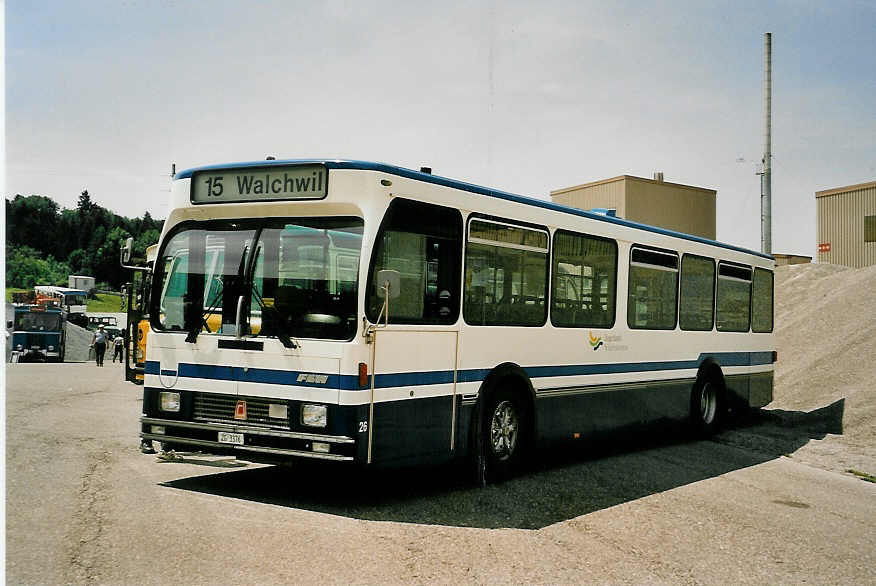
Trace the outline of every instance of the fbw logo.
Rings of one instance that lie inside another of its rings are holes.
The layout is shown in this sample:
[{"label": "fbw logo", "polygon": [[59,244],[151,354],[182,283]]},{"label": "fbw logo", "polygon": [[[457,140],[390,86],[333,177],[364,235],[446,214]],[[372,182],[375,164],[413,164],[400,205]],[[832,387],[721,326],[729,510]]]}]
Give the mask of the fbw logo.
[{"label": "fbw logo", "polygon": [[297,378],[297,382],[301,382],[315,384],[325,384],[328,380],[328,375],[315,374],[305,373],[300,373]]}]

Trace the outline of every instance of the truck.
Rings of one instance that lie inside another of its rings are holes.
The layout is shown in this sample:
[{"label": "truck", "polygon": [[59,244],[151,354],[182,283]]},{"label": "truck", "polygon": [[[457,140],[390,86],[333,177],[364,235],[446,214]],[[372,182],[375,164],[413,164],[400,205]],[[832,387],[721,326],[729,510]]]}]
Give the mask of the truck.
[{"label": "truck", "polygon": [[20,362],[31,361],[41,361],[64,362],[66,335],[64,311],[57,307],[49,307],[41,305],[18,305],[14,307],[14,319],[7,323],[7,327],[12,330],[11,346],[14,359]]}]

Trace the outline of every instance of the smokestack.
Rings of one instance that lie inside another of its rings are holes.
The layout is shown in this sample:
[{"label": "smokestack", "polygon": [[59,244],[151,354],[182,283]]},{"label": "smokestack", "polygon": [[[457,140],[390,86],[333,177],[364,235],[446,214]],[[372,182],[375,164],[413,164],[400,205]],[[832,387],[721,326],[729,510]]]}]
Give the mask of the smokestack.
[{"label": "smokestack", "polygon": [[771,239],[771,87],[772,83],[771,74],[771,33],[764,33],[764,143],[763,170],[761,178],[761,218],[762,252],[766,254],[772,254]]}]

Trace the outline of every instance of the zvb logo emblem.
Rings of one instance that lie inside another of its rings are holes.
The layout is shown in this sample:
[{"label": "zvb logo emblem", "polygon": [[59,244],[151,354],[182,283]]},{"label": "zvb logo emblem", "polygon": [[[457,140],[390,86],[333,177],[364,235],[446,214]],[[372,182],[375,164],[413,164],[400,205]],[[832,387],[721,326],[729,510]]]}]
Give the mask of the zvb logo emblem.
[{"label": "zvb logo emblem", "polygon": [[241,400],[237,402],[234,415],[234,419],[239,420],[246,420],[247,416],[246,401]]},{"label": "zvb logo emblem", "polygon": [[594,336],[591,330],[589,333],[589,342],[591,346],[594,351],[598,350],[603,345],[603,341],[601,337],[594,337]]}]

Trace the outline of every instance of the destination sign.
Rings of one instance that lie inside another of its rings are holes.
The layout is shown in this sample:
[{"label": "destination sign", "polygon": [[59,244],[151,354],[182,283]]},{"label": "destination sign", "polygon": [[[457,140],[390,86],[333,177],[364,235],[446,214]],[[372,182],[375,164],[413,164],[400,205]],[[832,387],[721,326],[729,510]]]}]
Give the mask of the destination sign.
[{"label": "destination sign", "polygon": [[317,164],[306,165],[258,167],[250,168],[200,171],[193,174],[191,188],[191,201],[196,204],[309,199],[321,199],[327,195],[327,170],[325,166]]}]

